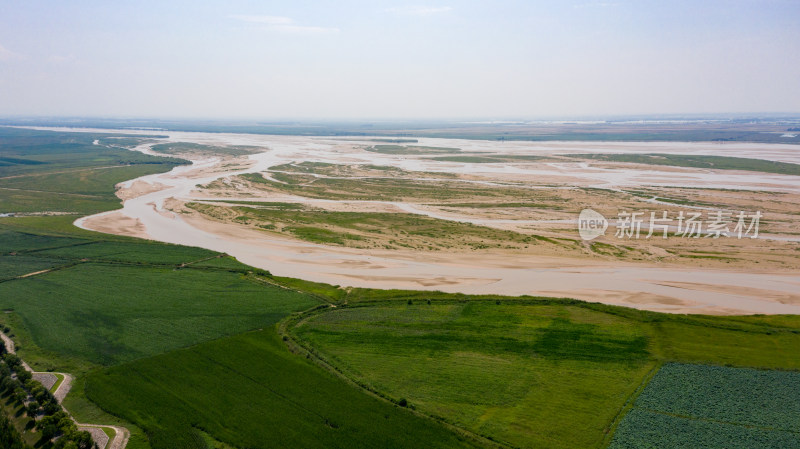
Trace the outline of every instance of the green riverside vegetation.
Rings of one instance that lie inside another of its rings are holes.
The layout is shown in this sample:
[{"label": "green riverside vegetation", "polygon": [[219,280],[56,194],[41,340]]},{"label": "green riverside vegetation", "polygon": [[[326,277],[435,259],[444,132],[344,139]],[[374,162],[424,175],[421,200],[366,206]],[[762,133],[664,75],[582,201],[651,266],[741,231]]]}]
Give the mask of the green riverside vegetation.
[{"label": "green riverside vegetation", "polygon": [[[0,327],[7,327],[21,357],[36,370],[70,372],[76,379],[64,404],[78,421],[125,426],[131,431],[129,449],[307,447],[371,448],[649,447],[671,440],[686,447],[731,447],[739,441],[771,441],[774,447],[797,447],[797,378],[800,365],[800,316],[725,317],[669,315],[563,299],[344,288],[271,275],[213,251],[93,233],[72,226],[73,216],[0,217]],[[181,162],[104,146],[113,136],[1,129],[0,211],[89,213],[118,207],[113,185],[137,175],[167,170]],[[0,398],[0,444],[15,449],[31,446],[40,438],[32,421],[8,398]],[[299,220],[307,210],[274,203],[271,210],[242,208],[245,213]],[[298,232],[320,239],[315,223],[294,222]],[[331,215],[338,225],[357,226],[346,216]],[[758,389],[743,391],[741,385],[757,385]],[[138,139],[118,140],[132,147]]]},{"label": "green riverside vegetation", "polygon": [[587,159],[614,162],[638,163],[643,164],[727,170],[740,170],[792,175],[800,175],[800,165],[796,164],[747,158],[716,156],[669,154],[580,154],[572,157]]},{"label": "green riverside vegetation", "polygon": [[185,161],[172,158],[151,156],[128,150],[92,144],[108,135],[64,132],[47,132],[0,127],[0,213],[38,213],[53,212],[90,214],[119,207],[119,201],[114,195],[116,183],[149,174],[167,171]]},{"label": "green riverside vegetation", "polygon": [[626,403],[652,371],[664,362],[671,360],[788,369],[800,369],[800,358],[789,355],[800,353],[800,316],[789,323],[760,324],[719,319],[672,316],[576,302],[538,299],[458,300],[434,298],[430,304],[422,292],[413,300],[353,302],[346,308],[325,309],[299,321],[291,331],[315,356],[365,387],[395,400],[403,399],[425,413],[513,447],[550,448],[602,447]]}]

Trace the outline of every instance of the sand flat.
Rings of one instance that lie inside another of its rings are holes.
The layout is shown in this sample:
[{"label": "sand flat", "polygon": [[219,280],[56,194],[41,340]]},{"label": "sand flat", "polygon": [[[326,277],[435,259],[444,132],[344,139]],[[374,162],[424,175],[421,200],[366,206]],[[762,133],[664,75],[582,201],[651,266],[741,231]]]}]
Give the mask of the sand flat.
[{"label": "sand flat", "polygon": [[[730,240],[719,254],[698,247],[697,258],[685,261],[691,268],[656,260],[666,254],[655,252],[657,257],[625,260],[505,251],[468,252],[362,249],[316,244],[234,223],[215,221],[199,215],[176,212],[177,204],[204,199],[206,191],[197,187],[248,173],[261,173],[273,166],[298,161],[384,165],[413,172],[448,173],[483,182],[539,182],[542,189],[554,189],[571,184],[601,189],[658,188],[664,185],[697,188],[736,188],[768,195],[771,190],[796,198],[800,193],[800,177],[761,173],[652,166],[634,170],[618,164],[555,163],[483,164],[459,164],[403,155],[388,155],[363,151],[363,141],[311,137],[169,132],[168,140],[223,145],[250,145],[264,148],[265,152],[249,156],[247,163],[224,167],[220,159],[197,159],[192,166],[175,168],[170,173],[146,176],[128,185],[143,182],[160,189],[142,189],[126,201],[122,210],[78,220],[77,224],[88,229],[202,247],[231,254],[242,262],[282,275],[346,286],[425,289],[479,294],[538,295],[567,297],[674,313],[748,314],[753,313],[800,313],[796,291],[800,276],[791,263],[797,259],[791,252],[782,256],[761,240],[735,246]],[[800,163],[800,156],[793,145],[683,143],[673,142],[637,143],[579,142],[497,142],[423,138],[416,145],[460,148],[471,151],[540,155],[597,152],[625,152],[726,155]],[[341,202],[304,198],[298,200],[331,210],[391,212],[398,210],[452,220],[468,215],[455,209],[442,210],[426,204]],[[766,266],[744,265],[725,267],[727,255],[741,247],[767,262]],[[476,220],[509,220],[495,225],[519,225],[507,211],[483,215],[473,210],[470,215]],[[554,232],[573,232],[560,216],[550,224]],[[524,226],[539,226],[534,218]],[[246,192],[258,200],[260,192]],[[791,210],[794,201],[780,207]],[[278,195],[261,198],[272,202]],[[147,152],[146,144],[135,149]]]}]

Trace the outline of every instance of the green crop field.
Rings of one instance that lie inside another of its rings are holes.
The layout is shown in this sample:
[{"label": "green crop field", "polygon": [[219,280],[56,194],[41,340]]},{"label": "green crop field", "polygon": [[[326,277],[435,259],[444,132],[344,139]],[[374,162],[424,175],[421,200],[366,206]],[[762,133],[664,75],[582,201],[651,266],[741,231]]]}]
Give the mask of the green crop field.
[{"label": "green crop field", "polygon": [[203,430],[221,441],[240,448],[299,447],[310,448],[358,448],[473,447],[470,443],[432,421],[415,416],[400,408],[361,393],[340,380],[287,351],[273,328],[208,343],[93,373],[87,379],[86,394],[104,409],[133,421],[147,432],[152,448],[204,448],[197,430]]},{"label": "green crop field", "polygon": [[404,398],[418,409],[516,447],[597,447],[602,441],[605,428],[654,363],[648,359],[646,329],[638,323],[585,309],[554,306],[498,305],[491,303],[428,305],[402,305],[342,309],[319,315],[296,328],[298,335],[362,382],[398,400]]},{"label": "green crop field", "polygon": [[185,161],[177,159],[151,156],[128,150],[92,144],[95,140],[99,140],[108,135],[64,132],[47,132],[0,127],[0,213],[60,212],[91,213],[117,208],[121,202],[114,195],[116,183],[148,174],[166,171]]},{"label": "green crop field", "polygon": [[38,272],[42,270],[46,270],[65,265],[65,261],[58,259],[52,259],[40,257],[16,256],[0,256],[0,282],[19,276],[23,276],[27,274]]},{"label": "green crop field", "polygon": [[633,410],[622,420],[610,448],[629,448],[644,447],[650,442],[658,440],[665,447],[744,448],[800,448],[800,373],[701,365],[671,364],[663,366],[635,402]]},{"label": "green crop field", "polygon": [[[73,267],[52,272],[48,274],[0,284],[0,308],[13,311],[22,317],[31,333],[36,336],[36,343],[44,349],[84,359],[94,363],[106,365],[160,353],[199,342],[256,328],[272,325],[289,312],[311,306],[314,302],[309,297],[291,291],[260,285],[240,278],[240,274],[205,270],[118,266],[90,263],[83,263]],[[92,281],[99,278],[104,282]]]},{"label": "green crop field", "polygon": [[424,412],[515,447],[602,447],[620,412],[650,371],[663,361],[682,360],[797,369],[800,359],[791,355],[800,353],[800,319],[779,325],[768,321],[757,324],[742,319],[664,317],[657,314],[637,312],[620,314],[616,308],[600,307],[596,310],[574,305],[507,304],[501,301],[441,303],[436,299],[429,305],[422,294],[410,304],[403,302],[334,309],[300,321],[293,332],[305,346],[317,352],[320,358],[364,386],[395,400],[404,399]]},{"label": "green crop field", "polygon": [[[39,256],[67,259],[85,259],[98,262],[124,262],[142,264],[177,265],[215,257],[217,253],[200,248],[158,244],[146,242],[98,241],[85,240],[85,243],[41,250],[34,253]],[[165,251],[165,247],[170,249]]]}]

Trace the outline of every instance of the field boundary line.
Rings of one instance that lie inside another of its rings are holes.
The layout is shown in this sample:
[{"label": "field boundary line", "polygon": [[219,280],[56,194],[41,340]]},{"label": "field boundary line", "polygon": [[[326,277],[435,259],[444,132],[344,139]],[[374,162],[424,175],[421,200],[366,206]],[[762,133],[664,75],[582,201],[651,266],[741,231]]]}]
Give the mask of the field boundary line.
[{"label": "field boundary line", "polygon": [[634,407],[635,402],[647,386],[664,364],[664,361],[658,361],[652,369],[645,374],[637,388],[630,394],[623,405],[618,411],[612,420],[610,424],[605,430],[605,434],[601,446],[603,448],[607,448],[610,444],[617,428],[622,420]]},{"label": "field boundary line", "polygon": [[495,439],[491,439],[449,422],[442,418],[425,413],[409,407],[402,407],[390,398],[369,386],[360,383],[349,376],[343,371],[323,358],[316,350],[308,347],[293,336],[288,329],[289,325],[295,325],[315,315],[329,312],[336,309],[336,304],[322,304],[300,312],[290,315],[276,324],[277,331],[290,352],[300,355],[305,354],[307,358],[322,368],[356,388],[377,399],[388,403],[396,407],[404,409],[417,416],[434,422],[445,427],[460,436],[486,447],[497,449],[511,449],[515,447],[506,442]]}]

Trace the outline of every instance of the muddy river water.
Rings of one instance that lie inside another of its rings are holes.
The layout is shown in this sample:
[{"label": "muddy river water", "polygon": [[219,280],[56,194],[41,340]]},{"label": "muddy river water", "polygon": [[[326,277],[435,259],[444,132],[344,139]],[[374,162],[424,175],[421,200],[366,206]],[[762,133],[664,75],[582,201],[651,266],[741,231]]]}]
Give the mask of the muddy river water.
[{"label": "muddy river water", "polygon": [[[670,268],[653,265],[526,255],[512,257],[488,254],[415,253],[411,251],[367,250],[312,244],[239,226],[177,216],[163,206],[171,198],[183,201],[198,200],[195,186],[237,174],[263,171],[272,166],[295,161],[385,165],[412,171],[477,174],[538,176],[574,185],[607,188],[668,185],[727,188],[800,193],[800,177],[747,172],[692,170],[677,172],[656,167],[650,170],[599,169],[582,163],[554,163],[527,168],[524,164],[469,164],[367,152],[338,138],[280,136],[160,131],[170,141],[217,145],[245,145],[263,148],[264,152],[249,156],[250,166],[231,171],[216,158],[194,158],[193,165],[178,167],[167,173],[147,176],[123,183],[122,187],[145,183],[160,188],[126,200],[122,209],[77,220],[75,224],[83,228],[146,237],[158,241],[202,247],[232,255],[244,263],[270,271],[274,274],[346,286],[442,290],[450,292],[559,296],[666,312],[730,314],[757,313],[800,313],[800,273]],[[567,142],[498,142],[421,138],[415,145],[460,148],[464,151],[487,151],[532,155],[607,152],[704,154],[756,158],[800,164],[800,151],[793,145],[763,144]],[[400,210],[443,218],[414,205],[395,204]],[[119,130],[131,134],[150,134],[154,131]],[[122,224],[136,222],[136,233]],[[110,132],[106,130],[69,129],[73,131]],[[136,150],[149,152],[149,145],[140,145]]]}]

